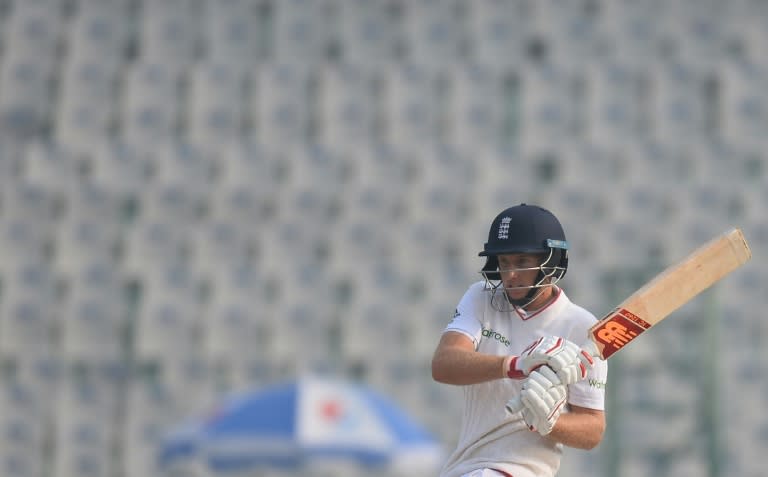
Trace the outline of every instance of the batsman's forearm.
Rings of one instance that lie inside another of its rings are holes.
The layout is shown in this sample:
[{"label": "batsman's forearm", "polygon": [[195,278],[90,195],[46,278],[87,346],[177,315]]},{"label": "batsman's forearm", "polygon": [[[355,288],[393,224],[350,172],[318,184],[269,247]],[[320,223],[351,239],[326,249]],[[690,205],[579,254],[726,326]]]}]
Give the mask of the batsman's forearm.
[{"label": "batsman's forearm", "polygon": [[547,437],[566,446],[586,450],[594,449],[602,440],[605,428],[605,420],[602,412],[592,411],[586,412],[575,412],[563,413],[557,421],[553,430]]},{"label": "batsman's forearm", "polygon": [[507,378],[503,371],[505,357],[484,354],[457,348],[439,350],[435,354],[432,361],[432,375],[435,380],[442,383],[458,385],[467,385]]}]

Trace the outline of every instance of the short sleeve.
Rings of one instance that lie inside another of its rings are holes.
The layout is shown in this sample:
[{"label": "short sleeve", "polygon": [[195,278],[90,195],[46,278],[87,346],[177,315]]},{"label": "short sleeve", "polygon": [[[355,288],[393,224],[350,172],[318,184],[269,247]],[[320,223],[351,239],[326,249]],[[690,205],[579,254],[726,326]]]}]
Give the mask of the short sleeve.
[{"label": "short sleeve", "polygon": [[568,386],[569,392],[568,402],[574,405],[592,409],[601,410],[605,410],[605,391],[607,382],[608,364],[605,360],[599,359],[595,359],[595,365],[590,371],[586,379]]},{"label": "short sleeve", "polygon": [[480,341],[482,334],[482,309],[479,305],[483,297],[481,289],[475,284],[469,288],[460,301],[454,313],[453,319],[446,327],[444,332],[452,331],[463,334],[472,340],[476,349]]}]

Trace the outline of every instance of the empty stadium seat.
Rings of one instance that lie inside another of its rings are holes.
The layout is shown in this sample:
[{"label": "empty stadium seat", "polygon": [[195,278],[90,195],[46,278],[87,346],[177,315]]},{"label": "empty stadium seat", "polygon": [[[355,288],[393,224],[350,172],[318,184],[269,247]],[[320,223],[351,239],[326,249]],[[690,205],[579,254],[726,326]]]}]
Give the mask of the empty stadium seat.
[{"label": "empty stadium seat", "polygon": [[266,24],[264,16],[260,14],[260,4],[251,0],[231,0],[216,3],[206,2],[203,7],[201,31],[203,38],[203,56],[209,61],[214,61],[240,72],[244,72],[250,70],[263,61],[266,53],[263,28]]},{"label": "empty stadium seat", "polygon": [[253,137],[267,145],[282,145],[307,138],[310,118],[309,87],[310,75],[306,66],[278,61],[262,63],[253,74],[251,99],[249,103],[254,131]]},{"label": "empty stadium seat", "polygon": [[45,422],[47,412],[33,386],[24,381],[16,382],[9,380],[4,380],[0,385],[0,468],[4,475],[19,477],[32,477],[41,475],[44,467],[44,449],[47,441]]},{"label": "empty stadium seat", "polygon": [[39,358],[48,358],[53,356],[56,351],[53,347],[59,312],[49,300],[42,299],[30,293],[26,294],[8,293],[4,296],[0,311],[0,354],[6,358],[18,361]]},{"label": "empty stadium seat", "polygon": [[359,1],[337,2],[335,14],[337,21],[338,29],[331,41],[331,46],[340,50],[339,54],[344,64],[352,64],[370,71],[379,69],[396,61],[397,50],[398,31],[390,26],[396,19],[389,5],[385,2],[372,2],[364,0]]},{"label": "empty stadium seat", "polygon": [[201,29],[199,25],[201,14],[199,3],[189,0],[175,0],[166,2],[147,2],[141,12],[137,38],[138,42],[139,56],[142,60],[167,65],[175,69],[188,69],[200,54],[201,46]]},{"label": "empty stadium seat", "polygon": [[143,299],[139,307],[135,329],[135,351],[137,359],[142,363],[166,363],[182,360],[191,356],[200,348],[200,318],[202,314],[198,305],[191,301],[186,301],[177,296],[159,296],[155,293],[150,293]]},{"label": "empty stadium seat", "polygon": [[328,144],[346,144],[360,142],[364,144],[372,141],[376,116],[373,77],[363,69],[346,65],[342,66],[328,66],[320,68],[317,77],[317,102],[319,125],[317,134],[321,142]]},{"label": "empty stadium seat", "polygon": [[60,50],[62,33],[65,27],[62,17],[61,5],[53,5],[35,4],[35,2],[17,2],[8,17],[5,29],[7,51],[13,51],[24,56],[49,60],[54,59]]},{"label": "empty stadium seat", "polygon": [[98,142],[102,138],[111,134],[114,128],[117,109],[115,98],[117,91],[117,65],[104,62],[97,59],[78,60],[74,59],[67,62],[61,80],[61,100],[55,116],[55,128],[54,137],[60,142],[74,149],[88,151],[89,146]]},{"label": "empty stadium seat", "polygon": [[92,383],[73,380],[62,385],[57,402],[54,420],[55,438],[55,450],[52,460],[52,475],[59,477],[90,476],[96,477],[114,468],[113,439],[116,422],[115,418],[116,402],[118,394],[114,384],[102,380]]},{"label": "empty stadium seat", "polygon": [[440,70],[453,63],[459,62],[462,57],[460,26],[459,19],[461,15],[460,2],[427,0],[418,0],[401,5],[402,40],[403,56],[408,62],[421,65],[432,70]]},{"label": "empty stadium seat", "polygon": [[119,301],[122,297],[113,293],[99,293],[95,291],[81,291],[69,297],[64,305],[60,330],[61,356],[70,362],[87,364],[122,363],[127,356],[125,342],[127,319],[127,307]]},{"label": "empty stadium seat", "polygon": [[209,149],[216,150],[241,136],[244,126],[246,109],[242,100],[245,93],[246,74],[235,66],[214,62],[219,60],[214,57],[212,62],[201,62],[196,65],[190,75],[188,90],[187,124],[185,134],[189,141]]},{"label": "empty stadium seat", "polygon": [[60,227],[55,239],[55,250],[54,267],[58,270],[65,272],[76,268],[78,263],[90,260],[98,260],[104,262],[117,261],[119,248],[121,243],[122,228],[115,222],[106,222],[86,216],[73,216],[67,218]]},{"label": "empty stadium seat", "polygon": [[642,77],[637,69],[620,62],[605,61],[607,62],[592,62],[585,67],[585,119],[584,123],[585,136],[595,143],[614,146],[623,144],[638,133],[643,120],[641,107],[642,97],[641,83]]},{"label": "empty stadium seat", "polygon": [[148,59],[128,65],[125,75],[119,121],[121,137],[136,147],[151,148],[177,133],[179,120],[178,114],[180,107],[179,98],[181,74],[178,68],[159,60],[152,61]]},{"label": "empty stadium seat", "polygon": [[430,140],[437,137],[439,113],[437,107],[438,102],[436,74],[416,64],[393,63],[382,72],[382,113],[383,141],[396,145],[418,144],[421,140]]},{"label": "empty stadium seat", "polygon": [[472,59],[484,68],[489,68],[500,74],[506,72],[513,71],[525,62],[532,27],[526,19],[531,15],[531,5],[524,1],[481,0],[465,5],[468,10],[468,36]]},{"label": "empty stadium seat", "polygon": [[0,81],[4,86],[0,91],[0,124],[5,130],[10,131],[18,138],[28,138],[41,133],[49,124],[49,115],[52,111],[51,106],[53,73],[53,62],[42,57],[28,56],[18,53],[10,52],[4,56],[0,65]]},{"label": "empty stadium seat", "polygon": [[505,126],[506,110],[509,100],[504,89],[503,76],[493,67],[462,66],[448,69],[447,100],[448,104],[446,118],[448,123],[446,136],[454,143],[471,147],[477,144],[494,144],[500,142]]},{"label": "empty stadium seat", "polygon": [[45,261],[50,257],[52,236],[51,228],[32,219],[18,217],[0,218],[0,243],[5,251],[9,254],[25,259],[39,261]]},{"label": "empty stadium seat", "polygon": [[520,118],[520,147],[525,151],[534,151],[556,139],[573,137],[575,113],[575,79],[574,74],[555,64],[536,64],[529,68],[521,70],[518,96],[520,100],[519,110]]},{"label": "empty stadium seat", "polygon": [[98,63],[112,69],[121,66],[128,51],[133,31],[128,22],[124,21],[126,17],[131,16],[131,10],[127,8],[127,3],[122,0],[102,1],[83,0],[79,2],[77,9],[66,32],[68,59],[73,65],[81,62],[92,63]]},{"label": "empty stadium seat", "polygon": [[137,278],[163,264],[172,264],[183,263],[190,252],[191,239],[184,230],[171,223],[162,221],[139,221],[131,230],[125,241],[124,250],[121,262],[126,275]]},{"label": "empty stadium seat", "polygon": [[92,159],[90,178],[94,183],[111,191],[123,200],[137,200],[143,193],[144,188],[149,182],[151,175],[152,156],[145,151],[140,146],[121,139],[104,138],[92,147],[90,155]]},{"label": "empty stadium seat", "polygon": [[271,20],[272,32],[268,45],[270,58],[297,64],[316,64],[322,62],[328,53],[329,37],[329,21],[327,5],[321,2],[314,2],[306,0],[288,0],[272,4]]},{"label": "empty stadium seat", "polygon": [[202,222],[193,232],[193,240],[190,245],[192,258],[191,259],[195,269],[207,276],[212,275],[217,269],[239,263],[247,263],[254,257],[257,252],[258,243],[256,234],[250,232],[248,226],[243,226],[237,222],[222,219]]}]

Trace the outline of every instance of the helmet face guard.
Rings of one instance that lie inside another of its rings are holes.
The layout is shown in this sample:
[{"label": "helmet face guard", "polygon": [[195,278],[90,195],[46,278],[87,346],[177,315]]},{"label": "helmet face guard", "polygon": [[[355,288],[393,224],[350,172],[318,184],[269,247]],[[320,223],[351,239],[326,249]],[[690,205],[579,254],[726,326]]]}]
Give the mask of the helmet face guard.
[{"label": "helmet face guard", "polygon": [[[535,300],[545,288],[553,286],[564,277],[568,266],[568,245],[562,227],[556,217],[550,212],[540,207],[522,204],[507,209],[497,216],[490,229],[488,241],[479,255],[487,257],[486,263],[481,272],[486,281],[486,288],[492,292],[491,303],[497,311],[510,311],[516,307],[525,307]],[[503,285],[499,268],[498,256],[508,254],[522,254],[541,254],[543,260],[537,267],[525,269],[516,269],[511,271],[539,270],[537,277],[532,285],[517,287],[506,289]],[[521,289],[531,290],[522,299],[511,299],[507,292]]]}]

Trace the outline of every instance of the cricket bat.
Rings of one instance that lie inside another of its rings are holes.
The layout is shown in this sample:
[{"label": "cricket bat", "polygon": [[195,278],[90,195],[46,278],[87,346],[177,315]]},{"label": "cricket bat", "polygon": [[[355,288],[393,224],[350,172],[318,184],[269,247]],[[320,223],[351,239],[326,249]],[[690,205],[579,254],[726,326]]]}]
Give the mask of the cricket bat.
[{"label": "cricket bat", "polygon": [[[596,357],[608,359],[641,334],[660,322],[703,291],[741,266],[751,258],[751,250],[741,230],[734,228],[702,245],[676,264],[670,266],[661,272],[626,299],[589,329],[586,343],[582,345],[583,349]],[[512,413],[520,408],[519,399],[513,399],[506,406]]]}]

